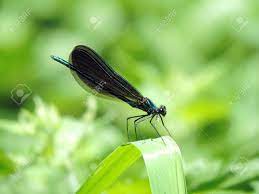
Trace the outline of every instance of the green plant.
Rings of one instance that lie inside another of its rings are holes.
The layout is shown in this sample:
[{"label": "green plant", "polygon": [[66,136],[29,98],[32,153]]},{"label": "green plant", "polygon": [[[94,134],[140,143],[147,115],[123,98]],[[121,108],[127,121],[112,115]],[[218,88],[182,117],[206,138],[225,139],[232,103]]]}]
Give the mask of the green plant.
[{"label": "green plant", "polygon": [[[106,190],[108,186],[112,185],[117,178],[135,162],[142,156],[143,157],[148,175],[152,193],[155,194],[167,193],[170,194],[187,194],[187,189],[185,184],[185,180],[180,151],[177,145],[171,138],[167,137],[163,137],[158,139],[150,140],[144,140],[130,143],[119,147],[113,152],[102,162],[93,175],[89,177],[77,193],[78,194],[97,194],[102,192]],[[166,144],[162,141],[164,140]]]}]

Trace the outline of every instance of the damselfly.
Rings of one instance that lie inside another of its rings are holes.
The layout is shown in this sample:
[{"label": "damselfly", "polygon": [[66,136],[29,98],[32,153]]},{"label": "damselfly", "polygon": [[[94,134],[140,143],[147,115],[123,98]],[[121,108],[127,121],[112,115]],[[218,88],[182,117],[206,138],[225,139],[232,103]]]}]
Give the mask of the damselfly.
[{"label": "damselfly", "polygon": [[164,123],[163,118],[166,114],[166,108],[163,104],[158,108],[149,98],[145,97],[139,92],[125,79],[115,71],[92,49],[86,46],[78,45],[72,51],[69,58],[69,62],[59,57],[55,56],[51,56],[51,58],[60,63],[64,65],[70,69],[74,77],[81,86],[85,89],[89,89],[95,94],[107,96],[119,99],[127,103],[132,107],[139,109],[147,113],[144,114],[127,118],[127,129],[128,141],[129,139],[129,127],[128,129],[129,120],[135,118],[134,122],[134,126],[136,139],[138,139],[137,126],[139,123],[147,119],[151,119],[149,121],[151,125],[155,130],[158,135],[161,136],[152,121],[156,117],[160,118],[163,126],[171,137],[169,130],[165,127]]}]

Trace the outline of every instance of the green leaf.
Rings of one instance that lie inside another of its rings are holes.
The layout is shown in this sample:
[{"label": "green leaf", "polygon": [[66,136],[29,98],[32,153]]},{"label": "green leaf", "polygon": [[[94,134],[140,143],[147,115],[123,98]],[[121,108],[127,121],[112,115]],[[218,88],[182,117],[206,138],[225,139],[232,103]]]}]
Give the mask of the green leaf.
[{"label": "green leaf", "polygon": [[16,167],[14,162],[2,151],[0,149],[0,176],[4,176],[14,173],[16,169],[15,167]]},{"label": "green leaf", "polygon": [[249,161],[247,160],[242,160],[230,166],[230,171],[234,174],[220,185],[221,188],[230,188],[238,186],[244,184],[250,184],[248,183],[259,179],[259,159],[257,158],[254,159]]},{"label": "green leaf", "polygon": [[104,191],[115,182],[122,173],[126,170],[142,156],[144,160],[147,172],[152,193],[155,194],[183,194],[187,193],[181,155],[179,148],[175,142],[169,137],[165,137],[152,140],[143,140],[135,142],[120,146],[105,159],[101,163],[97,169],[85,182],[77,192],[77,194],[98,194]]}]

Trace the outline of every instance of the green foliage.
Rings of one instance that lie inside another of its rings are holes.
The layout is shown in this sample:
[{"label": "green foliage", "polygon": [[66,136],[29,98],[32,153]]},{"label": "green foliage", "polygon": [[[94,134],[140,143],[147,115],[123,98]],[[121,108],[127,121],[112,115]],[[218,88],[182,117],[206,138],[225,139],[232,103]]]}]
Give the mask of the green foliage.
[{"label": "green foliage", "polygon": [[[85,44],[95,49],[116,70],[124,76],[145,96],[149,97],[157,105],[164,104],[167,108],[165,122],[182,152],[187,181],[188,192],[197,194],[234,193],[258,193],[259,120],[258,101],[259,87],[258,80],[259,64],[259,55],[258,0],[204,1],[189,1],[117,0],[105,1],[101,0],[27,1],[1,0],[0,5],[0,75],[0,193],[56,193],[74,193],[101,161],[117,147],[127,141],[125,133],[125,119],[129,116],[141,114],[141,112],[131,108],[126,104],[99,99],[87,94],[73,79],[68,70],[51,60],[49,56],[54,54],[67,59],[73,47],[79,44]],[[114,192],[127,194],[138,193],[150,193],[148,179],[142,166],[137,163],[111,187]],[[32,93],[19,105],[10,97],[19,93],[16,89],[17,84],[26,84]],[[148,122],[139,124],[139,132],[143,138],[157,137]],[[158,121],[158,127],[161,134],[167,135]],[[38,99],[33,101],[38,94],[44,102]]]},{"label": "green foliage", "polygon": [[109,186],[122,174],[122,172],[129,168],[140,156],[141,154],[135,147],[131,145],[131,146],[126,145],[118,148],[103,161],[100,165],[96,171],[83,185],[77,193],[80,194],[89,193],[95,194],[103,192]]},{"label": "green foliage", "polygon": [[[42,102],[39,98],[35,98],[36,106],[35,112],[22,111],[19,115],[18,121],[0,120],[1,138],[6,138],[10,139],[8,147],[5,142],[1,141],[2,156],[1,163],[4,169],[0,171],[2,177],[0,187],[0,191],[6,193],[40,192],[51,193],[68,193],[75,192],[88,176],[92,173],[100,162],[100,166],[95,173],[82,188],[79,193],[97,192],[98,193],[96,189],[101,189],[111,185],[120,174],[127,169],[143,154],[149,177],[146,174],[143,165],[139,166],[131,167],[127,175],[121,177],[119,181],[106,189],[108,193],[132,192],[141,193],[150,193],[148,179],[152,186],[152,174],[164,174],[165,170],[174,171],[174,165],[172,170],[167,166],[166,157],[162,156],[156,161],[149,157],[150,152],[158,152],[161,148],[155,143],[138,142],[120,147],[101,163],[102,159],[120,143],[120,137],[113,127],[104,123],[98,127],[94,125],[93,120],[94,109],[90,109],[92,112],[86,112],[80,120],[69,117],[61,117],[57,111],[53,106],[48,106]],[[249,153],[245,151],[245,146],[238,150],[233,150],[232,154],[227,161],[218,157],[212,158],[208,153],[206,159],[195,159],[190,162],[185,161],[185,167],[188,193],[255,193],[259,176],[258,161],[258,152],[257,147],[252,147],[254,142],[250,141],[245,144],[251,149]],[[91,98],[87,101],[91,104],[94,102]],[[199,145],[191,149],[194,150],[198,149]],[[167,183],[162,180],[161,185]],[[169,150],[174,149],[169,146]],[[93,185],[99,185],[97,188]],[[237,155],[235,151],[239,152]]]},{"label": "green foliage", "polygon": [[0,175],[7,176],[5,175],[9,175],[15,172],[15,165],[12,160],[10,160],[8,156],[7,156],[2,152],[0,152]]},{"label": "green foliage", "polygon": [[[77,193],[80,194],[97,194],[103,192],[126,170],[142,155],[145,163],[148,175],[152,193],[155,194],[165,193],[186,194],[185,177],[182,164],[182,160],[181,156],[180,151],[177,145],[171,138],[167,137],[163,137],[163,139],[159,138],[154,140],[144,140],[132,143],[125,145],[119,147],[112,153],[103,161],[95,172],[83,185]],[[109,189],[108,193],[119,193]],[[132,190],[133,193],[137,191]]]}]

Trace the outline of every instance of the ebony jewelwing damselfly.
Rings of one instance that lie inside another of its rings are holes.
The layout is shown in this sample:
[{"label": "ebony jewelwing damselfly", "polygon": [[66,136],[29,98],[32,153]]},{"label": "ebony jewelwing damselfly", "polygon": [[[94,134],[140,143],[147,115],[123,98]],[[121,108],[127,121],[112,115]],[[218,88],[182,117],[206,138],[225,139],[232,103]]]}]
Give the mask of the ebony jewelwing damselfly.
[{"label": "ebony jewelwing damselfly", "polygon": [[135,131],[136,139],[138,139],[137,128],[137,124],[145,120],[150,118],[149,122],[159,136],[161,136],[158,131],[156,127],[152,122],[155,117],[159,117],[161,120],[163,126],[171,137],[169,130],[165,127],[164,122],[162,116],[164,117],[166,114],[166,107],[162,105],[158,107],[148,98],[143,96],[125,79],[110,67],[94,50],[86,46],[82,45],[78,45],[72,51],[69,58],[69,62],[59,57],[55,56],[51,56],[51,58],[60,63],[64,65],[70,69],[74,77],[81,86],[86,89],[90,89],[93,93],[111,97],[119,99],[127,103],[132,107],[139,109],[147,113],[144,114],[127,118],[127,129],[128,141],[129,139],[129,135],[128,124],[129,120],[135,118],[134,123],[134,127]]}]

